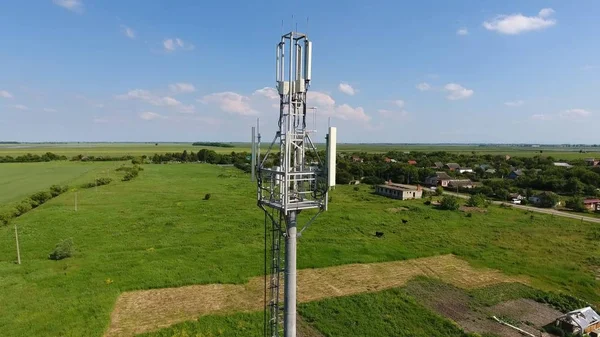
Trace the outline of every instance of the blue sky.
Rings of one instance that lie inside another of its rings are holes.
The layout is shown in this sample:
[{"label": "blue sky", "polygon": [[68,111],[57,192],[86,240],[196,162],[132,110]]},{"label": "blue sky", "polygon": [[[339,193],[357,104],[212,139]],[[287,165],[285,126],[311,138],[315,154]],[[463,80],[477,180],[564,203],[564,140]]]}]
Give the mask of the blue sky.
[{"label": "blue sky", "polygon": [[425,142],[598,143],[597,126],[600,121],[600,20],[600,2],[595,0],[569,1],[324,1],[280,2],[171,0],[167,1],[34,0],[30,1],[5,1],[0,4],[0,131],[0,140],[35,141],[248,141],[250,126],[260,117],[263,137],[271,139],[277,117],[274,96],[274,47],[282,33],[298,25],[298,30],[307,33],[313,42],[313,76],[308,105],[318,106],[317,126],[324,132],[328,117],[337,127],[340,142]]}]

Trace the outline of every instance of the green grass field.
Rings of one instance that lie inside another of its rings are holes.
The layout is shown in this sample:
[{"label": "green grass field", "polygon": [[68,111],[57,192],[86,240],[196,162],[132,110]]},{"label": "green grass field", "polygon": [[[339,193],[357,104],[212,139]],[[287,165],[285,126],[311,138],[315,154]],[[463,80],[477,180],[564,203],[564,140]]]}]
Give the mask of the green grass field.
[{"label": "green grass field", "polygon": [[[256,207],[255,186],[246,175],[235,169],[202,164],[169,164],[165,165],[146,165],[138,178],[128,182],[115,181],[109,185],[79,191],[79,212],[73,210],[74,192],[67,192],[13,221],[19,227],[23,265],[15,265],[15,247],[12,227],[0,227],[0,325],[3,336],[101,336],[108,325],[110,314],[117,297],[122,291],[210,283],[242,283],[263,272],[263,213]],[[299,241],[299,269],[352,263],[388,261],[452,253],[476,265],[498,269],[510,274],[531,275],[535,287],[565,291],[600,304],[600,283],[595,279],[598,266],[600,228],[587,223],[539,214],[532,215],[516,210],[493,207],[486,213],[476,213],[468,219],[462,212],[439,211],[423,204],[422,200],[402,202],[373,195],[366,185],[356,191],[350,186],[338,186],[333,193],[329,211],[322,215]],[[74,257],[60,261],[50,261],[47,257],[58,241],[72,237],[77,251]],[[394,213],[389,210],[403,205],[409,209]],[[374,237],[375,230],[386,232],[383,239]],[[212,194],[210,200],[201,200],[207,192]]]},{"label": "green grass field", "polygon": [[96,176],[103,177],[110,175],[110,171],[123,164],[119,162],[73,162],[55,161],[57,162],[37,163],[4,163],[0,165],[0,204],[0,210],[3,205],[13,202],[19,201],[31,194],[48,189],[52,184],[65,185],[70,185],[93,181]]},{"label": "green grass field", "polygon": [[[28,153],[39,154],[50,152],[70,157],[81,154],[86,155],[101,156],[105,155],[115,156],[130,155],[134,156],[151,155],[158,153],[190,151],[196,152],[200,149],[204,148],[213,150],[219,153],[242,152],[250,152],[250,143],[232,143],[233,148],[215,147],[193,146],[189,143],[145,143],[67,143],[65,144],[0,144],[0,156],[10,155],[15,156]],[[571,147],[573,148],[543,146],[538,148],[519,146],[486,146],[464,145],[433,145],[429,144],[417,145],[383,144],[338,144],[338,152],[377,152],[400,151],[420,151],[424,152],[439,151],[444,151],[461,154],[470,154],[474,152],[481,154],[505,155],[529,157],[537,155],[552,156],[558,159],[568,160],[592,157],[600,157],[600,148],[586,147]],[[318,144],[320,148],[324,149],[324,144]],[[579,153],[580,149],[587,153]]]}]

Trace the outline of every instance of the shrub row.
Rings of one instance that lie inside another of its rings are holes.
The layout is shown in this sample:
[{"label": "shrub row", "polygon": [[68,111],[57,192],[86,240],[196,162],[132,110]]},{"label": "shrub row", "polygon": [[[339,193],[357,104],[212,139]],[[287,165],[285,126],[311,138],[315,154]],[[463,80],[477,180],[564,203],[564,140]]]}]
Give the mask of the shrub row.
[{"label": "shrub row", "polygon": [[100,178],[96,178],[95,181],[81,185],[81,188],[92,188],[98,186],[106,185],[112,182],[112,178],[102,177]]},{"label": "shrub row", "polygon": [[122,181],[129,181],[133,179],[138,176],[140,171],[144,171],[142,167],[138,165],[134,165],[133,167],[128,167],[122,166],[124,167],[120,167],[115,171],[124,171],[125,173],[124,178],[123,176]]},{"label": "shrub row", "polygon": [[0,214],[0,224],[6,225],[13,219],[43,204],[49,200],[67,191],[69,186],[54,185],[50,187],[49,191],[44,191],[38,192],[32,195],[18,203],[14,208]]}]

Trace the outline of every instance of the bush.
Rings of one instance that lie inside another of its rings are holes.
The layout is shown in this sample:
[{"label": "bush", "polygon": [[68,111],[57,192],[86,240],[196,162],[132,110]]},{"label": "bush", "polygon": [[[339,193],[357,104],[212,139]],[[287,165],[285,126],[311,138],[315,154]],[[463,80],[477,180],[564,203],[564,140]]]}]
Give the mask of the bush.
[{"label": "bush", "polygon": [[577,196],[574,196],[566,201],[565,206],[577,212],[584,212],[587,210],[584,204],[584,202],[582,198]]},{"label": "bush", "polygon": [[122,181],[129,181],[133,179],[138,176],[138,171],[136,170],[131,170],[126,173],[122,179]]},{"label": "bush", "polygon": [[18,214],[15,214],[15,216],[18,216],[23,214],[31,210],[33,207],[31,201],[33,200],[27,200],[23,201],[15,207]]},{"label": "bush", "polygon": [[204,200],[209,200],[211,198],[211,194],[209,193],[204,196]]},{"label": "bush", "polygon": [[447,210],[458,210],[460,206],[459,202],[457,197],[451,196],[444,196],[441,201],[440,205],[440,209]]},{"label": "bush", "polygon": [[61,194],[66,192],[68,190],[68,186],[66,186],[52,185],[50,188],[50,192],[53,198]]},{"label": "bush", "polygon": [[84,184],[80,187],[85,188],[93,188],[91,187],[106,185],[112,182],[112,180],[111,178],[103,177],[101,178],[96,178],[95,181],[90,183]]},{"label": "bush", "polygon": [[486,207],[488,206],[488,202],[483,194],[474,194],[476,195],[472,195],[466,203],[467,206],[472,207]]},{"label": "bush", "polygon": [[559,201],[559,196],[556,194],[552,192],[546,192],[540,195],[540,201],[539,205],[542,207],[547,208],[551,208],[555,206]]},{"label": "bush", "polygon": [[8,213],[4,212],[5,213],[0,213],[0,225],[5,225],[9,224],[10,220],[12,219],[12,215]]},{"label": "bush", "polygon": [[143,160],[140,158],[136,158],[138,157],[134,158],[131,161],[132,164],[134,165],[138,165],[143,163]]},{"label": "bush", "polygon": [[73,243],[72,239],[69,238],[62,241],[57,244],[53,252],[49,255],[49,259],[54,260],[61,260],[72,256],[74,252]]},{"label": "bush", "polygon": [[360,190],[359,186],[356,186],[352,189],[355,191],[359,191]]},{"label": "bush", "polygon": [[51,193],[46,191],[41,191],[43,192],[38,192],[30,196],[30,199],[36,203],[32,203],[32,206],[35,207],[44,203],[52,198],[52,194]]},{"label": "bush", "polygon": [[444,191],[442,187],[441,186],[437,186],[435,192],[436,195],[438,196],[442,196],[444,193]]}]

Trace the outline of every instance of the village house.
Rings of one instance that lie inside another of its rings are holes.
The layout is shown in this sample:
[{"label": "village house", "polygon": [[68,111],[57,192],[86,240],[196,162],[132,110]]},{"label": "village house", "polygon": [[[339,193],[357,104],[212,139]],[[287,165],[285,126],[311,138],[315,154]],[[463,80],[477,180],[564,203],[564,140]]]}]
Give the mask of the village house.
[{"label": "village house", "polygon": [[442,169],[444,166],[445,165],[441,162],[435,162],[433,168],[438,169]]},{"label": "village house", "polygon": [[416,165],[417,163],[417,161],[413,160],[409,160],[407,163],[410,165]]},{"label": "village house", "polygon": [[351,158],[353,162],[361,162],[362,164],[363,160],[361,157],[357,156],[352,156],[352,158]]},{"label": "village house", "polygon": [[425,184],[433,186],[437,186],[439,185],[443,187],[447,187],[449,182],[453,179],[453,178],[449,176],[446,172],[436,172],[436,174],[428,177],[425,180]]},{"label": "village house", "polygon": [[599,160],[592,158],[586,158],[585,161],[586,165],[589,166],[598,166],[600,162],[600,160]]},{"label": "village house", "polygon": [[524,172],[522,170],[518,169],[511,171],[507,176],[506,178],[509,179],[513,179],[513,180],[518,178],[519,177],[524,175]]},{"label": "village house", "polygon": [[417,185],[418,186],[390,183],[386,183],[388,184],[376,186],[376,194],[377,194],[391,198],[402,200],[413,199],[418,199],[422,198],[422,194],[423,192],[421,186]]},{"label": "village house", "polygon": [[447,187],[450,188],[465,188],[469,189],[474,187],[474,183],[469,179],[453,179],[451,180],[450,180]]},{"label": "village house", "polygon": [[443,166],[451,171],[454,171],[460,168],[460,165],[457,163],[448,163]]},{"label": "village house", "polygon": [[585,208],[591,211],[600,211],[600,199],[586,199],[583,201]]},{"label": "village house", "polygon": [[571,168],[573,166],[565,162],[554,162],[553,165],[557,167]]},{"label": "village house", "polygon": [[579,309],[567,313],[556,320],[555,325],[570,334],[581,335],[593,333],[594,331],[597,335],[600,331],[600,316],[590,307]]},{"label": "village house", "polygon": [[458,172],[462,174],[463,173],[473,173],[473,169],[469,168],[457,168]]},{"label": "village house", "polygon": [[496,174],[496,169],[492,168],[489,168],[485,170],[485,173],[490,174]]}]

